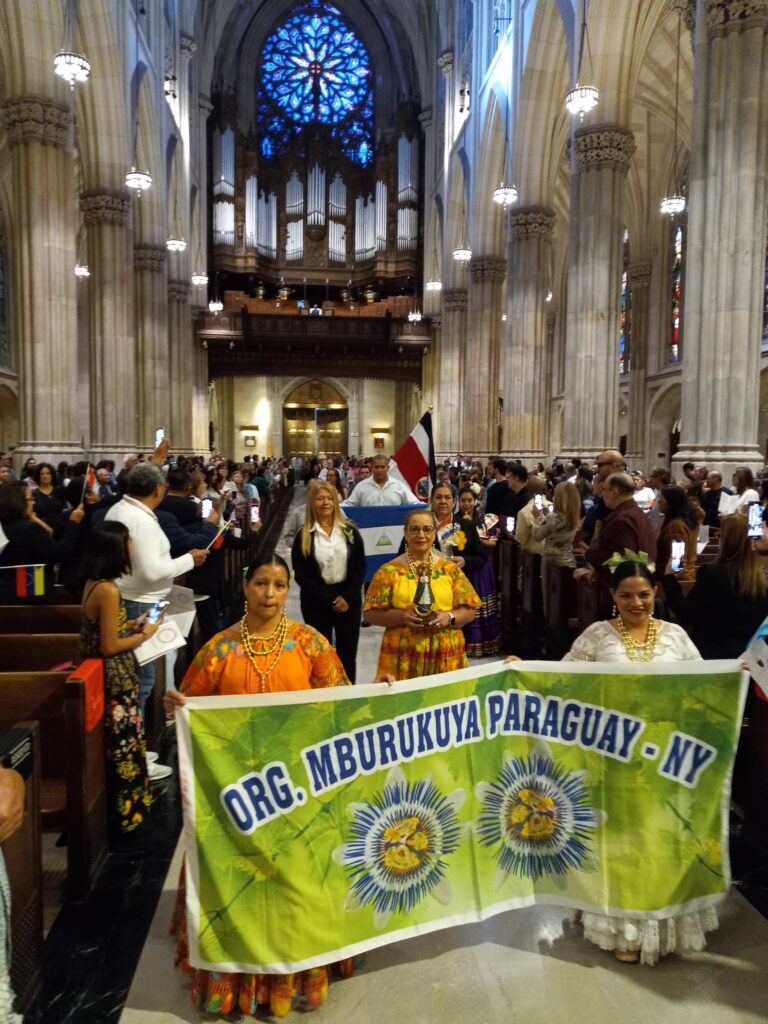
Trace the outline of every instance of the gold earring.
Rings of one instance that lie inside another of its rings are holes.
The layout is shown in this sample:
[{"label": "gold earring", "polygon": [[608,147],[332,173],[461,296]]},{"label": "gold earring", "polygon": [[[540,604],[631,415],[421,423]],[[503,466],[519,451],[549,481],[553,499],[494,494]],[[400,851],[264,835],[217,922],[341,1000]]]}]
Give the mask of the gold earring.
[{"label": "gold earring", "polygon": [[615,604],[615,602],[612,607],[612,618],[618,617],[617,616],[617,608]]},{"label": "gold earring", "polygon": [[246,599],[244,602],[244,613],[247,614],[248,612],[248,603]]}]

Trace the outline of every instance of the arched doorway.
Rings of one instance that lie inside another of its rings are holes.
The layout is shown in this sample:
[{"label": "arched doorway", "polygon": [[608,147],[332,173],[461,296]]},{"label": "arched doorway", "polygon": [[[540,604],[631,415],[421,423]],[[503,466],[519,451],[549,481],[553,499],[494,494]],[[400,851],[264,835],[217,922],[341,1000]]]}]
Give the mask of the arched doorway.
[{"label": "arched doorway", "polygon": [[344,398],[337,389],[327,382],[319,379],[312,379],[296,387],[286,398],[283,405],[283,451],[288,458],[298,454],[303,457],[321,453],[331,456],[342,456],[348,452],[348,407]]}]

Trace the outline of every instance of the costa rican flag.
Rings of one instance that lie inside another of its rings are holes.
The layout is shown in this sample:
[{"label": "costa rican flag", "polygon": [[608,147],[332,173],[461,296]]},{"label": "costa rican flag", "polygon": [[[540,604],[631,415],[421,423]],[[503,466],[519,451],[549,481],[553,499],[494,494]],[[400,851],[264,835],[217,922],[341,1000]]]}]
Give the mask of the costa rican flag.
[{"label": "costa rican flag", "polygon": [[391,458],[389,468],[390,475],[401,480],[415,493],[418,481],[424,477],[428,477],[430,481],[430,490],[436,479],[436,471],[431,412],[426,412],[419,421],[406,441]]}]

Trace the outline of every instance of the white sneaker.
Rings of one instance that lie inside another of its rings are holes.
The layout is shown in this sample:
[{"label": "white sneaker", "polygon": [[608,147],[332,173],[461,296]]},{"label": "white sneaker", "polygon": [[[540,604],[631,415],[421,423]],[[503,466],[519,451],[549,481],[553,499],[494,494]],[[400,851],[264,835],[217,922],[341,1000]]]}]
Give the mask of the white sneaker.
[{"label": "white sneaker", "polygon": [[146,751],[146,760],[147,764],[151,764],[157,762],[159,759],[159,753],[152,751]]},{"label": "white sneaker", "polygon": [[150,783],[151,782],[159,781],[169,777],[174,773],[171,767],[154,762],[147,764],[147,772]]}]

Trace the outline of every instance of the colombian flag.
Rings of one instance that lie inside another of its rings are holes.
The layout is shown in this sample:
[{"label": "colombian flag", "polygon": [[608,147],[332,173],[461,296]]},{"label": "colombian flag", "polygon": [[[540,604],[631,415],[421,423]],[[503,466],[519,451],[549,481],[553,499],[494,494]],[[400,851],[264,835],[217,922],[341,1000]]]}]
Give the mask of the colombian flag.
[{"label": "colombian flag", "polygon": [[45,595],[45,577],[44,572],[45,568],[44,564],[36,565],[16,566],[16,596],[20,598]]}]

